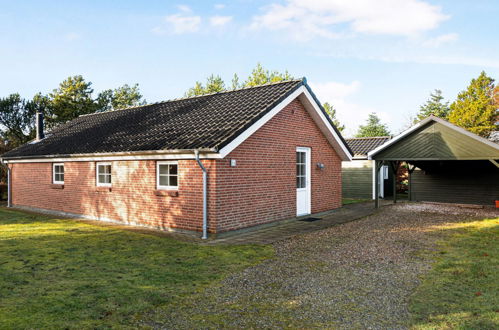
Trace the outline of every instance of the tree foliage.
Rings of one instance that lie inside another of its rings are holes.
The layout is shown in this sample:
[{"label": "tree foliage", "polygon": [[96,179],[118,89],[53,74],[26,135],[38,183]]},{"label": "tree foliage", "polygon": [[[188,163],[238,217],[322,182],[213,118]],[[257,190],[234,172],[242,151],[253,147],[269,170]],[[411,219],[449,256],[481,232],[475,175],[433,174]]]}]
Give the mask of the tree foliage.
[{"label": "tree foliage", "polygon": [[323,104],[323,107],[326,112],[330,118],[337,129],[342,133],[345,128],[345,126],[341,124],[337,118],[336,117],[336,110],[332,104],[331,106],[331,104],[327,102]]},{"label": "tree foliage", "polygon": [[245,87],[250,87],[257,86],[269,83],[279,82],[280,81],[289,80],[294,79],[287,70],[283,73],[276,71],[272,71],[264,69],[260,63],[257,63],[257,66],[253,70],[249,77],[247,79],[244,84]]},{"label": "tree foliage", "polygon": [[430,98],[420,107],[420,110],[416,117],[415,121],[419,121],[424,119],[432,115],[440,118],[447,119],[450,111],[449,102],[443,102],[444,98],[442,94],[441,90],[436,89],[430,94]]},{"label": "tree foliage", "polygon": [[357,134],[354,136],[359,137],[367,137],[386,136],[390,135],[387,125],[382,123],[379,117],[374,113],[370,113],[365,125],[360,125]]},{"label": "tree foliage", "polygon": [[1,129],[0,134],[4,147],[8,150],[23,144],[27,142],[35,136],[35,115],[39,105],[34,101],[26,100],[16,93],[0,99],[0,121]]},{"label": "tree foliage", "polygon": [[113,109],[121,109],[129,107],[144,105],[145,101],[139,89],[138,83],[132,86],[126,84],[122,86],[115,89],[109,89],[102,92],[98,94],[97,100],[99,111],[105,111]]},{"label": "tree foliage", "polygon": [[81,115],[93,113],[99,109],[98,105],[92,97],[94,91],[91,82],[86,82],[81,75],[69,77],[60,83],[59,87],[50,92],[47,98],[48,110],[47,119],[50,124],[53,125],[71,120]]},{"label": "tree foliage", "polygon": [[497,117],[498,105],[494,101],[494,89],[495,91],[494,79],[488,77],[483,70],[477,79],[472,79],[467,89],[459,93],[457,99],[450,106],[449,121],[470,131],[476,134],[486,137],[490,134],[490,132],[497,129],[495,122]]},{"label": "tree foliage", "polygon": [[35,115],[37,111],[43,112],[49,129],[84,114],[145,104],[137,84],[130,86],[126,84],[115,89],[106,90],[100,93],[94,99],[94,92],[91,82],[87,82],[81,75],[69,77],[50,93],[46,95],[39,93],[30,100],[22,98],[19,94],[13,94],[0,99],[0,149],[6,151],[23,144],[34,138],[35,132]]},{"label": "tree foliage", "polygon": [[146,104],[144,100],[137,84],[130,86],[126,84],[118,88],[105,90],[94,97],[94,90],[91,82],[88,82],[80,75],[68,77],[59,86],[46,96],[39,94],[38,98],[45,105],[47,122],[48,126],[52,127],[76,118],[81,115],[117,109]]},{"label": "tree foliage", "polygon": [[[230,88],[232,90],[245,87],[252,87],[264,84],[294,79],[293,78],[288,71],[281,73],[277,71],[271,71],[266,69],[259,63],[258,63],[244,83],[240,83],[239,76],[235,73],[231,81]],[[196,81],[195,85],[189,89],[185,94],[186,97],[190,97],[225,91],[228,90],[227,86],[222,78],[218,75],[211,74],[207,79],[205,84],[198,81]]]}]

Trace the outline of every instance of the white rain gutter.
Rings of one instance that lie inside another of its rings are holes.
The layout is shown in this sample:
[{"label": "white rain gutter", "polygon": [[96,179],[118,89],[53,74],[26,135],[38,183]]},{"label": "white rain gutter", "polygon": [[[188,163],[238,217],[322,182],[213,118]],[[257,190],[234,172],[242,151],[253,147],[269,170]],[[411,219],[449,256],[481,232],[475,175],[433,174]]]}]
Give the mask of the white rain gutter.
[{"label": "white rain gutter", "polygon": [[208,214],[207,213],[207,170],[203,165],[199,157],[199,150],[194,150],[196,160],[200,168],[202,169],[203,173],[203,179],[202,177],[203,183],[203,212],[202,239],[206,239],[208,238],[207,229],[208,226],[207,221]]}]

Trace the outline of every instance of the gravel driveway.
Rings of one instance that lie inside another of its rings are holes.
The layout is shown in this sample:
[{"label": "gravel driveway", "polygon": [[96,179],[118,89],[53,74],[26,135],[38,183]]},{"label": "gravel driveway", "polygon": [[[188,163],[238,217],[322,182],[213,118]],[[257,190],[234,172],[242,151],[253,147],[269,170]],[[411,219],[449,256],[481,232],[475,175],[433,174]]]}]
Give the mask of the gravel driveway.
[{"label": "gravel driveway", "polygon": [[[308,328],[313,327],[391,329],[405,328],[408,317],[408,299],[419,282],[419,277],[429,270],[430,261],[422,251],[431,249],[444,231],[437,227],[446,223],[485,218],[487,210],[472,210],[423,204],[399,204],[385,207],[374,215],[358,220],[319,231],[297,236],[282,242],[275,243],[276,257],[228,278],[220,284],[186,300],[182,305],[167,311],[158,311],[150,325],[159,328]],[[498,216],[493,210],[487,216]]]}]

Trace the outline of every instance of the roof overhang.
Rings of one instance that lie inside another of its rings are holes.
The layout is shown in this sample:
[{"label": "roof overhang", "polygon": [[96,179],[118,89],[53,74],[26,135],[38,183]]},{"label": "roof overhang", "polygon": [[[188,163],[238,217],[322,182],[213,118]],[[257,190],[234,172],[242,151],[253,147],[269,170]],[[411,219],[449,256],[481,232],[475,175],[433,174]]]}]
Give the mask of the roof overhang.
[{"label": "roof overhang", "polygon": [[2,158],[1,159],[3,163],[35,163],[58,162],[99,161],[118,161],[141,160],[157,160],[180,159],[195,159],[195,151],[199,151],[199,159],[221,159],[220,155],[213,149],[183,149],[181,150],[170,150],[148,151],[127,152],[107,153],[76,154],[62,155],[33,156]]},{"label": "roof overhang", "polygon": [[[487,145],[491,146],[499,151],[499,144],[495,143],[470,132],[465,129],[452,124],[447,121],[435,116],[431,116],[424,119],[402,133],[369,152],[368,155],[368,159],[372,160],[377,154],[393,145],[407,136],[431,122],[436,122],[456,131]],[[427,160],[441,160],[443,159],[416,158],[412,159],[403,159],[406,160],[416,160],[420,161]],[[482,158],[474,158],[469,160],[489,159],[487,156]],[[383,159],[386,160],[401,160],[399,159]]]},{"label": "roof overhang", "polygon": [[237,137],[219,151],[221,158],[224,158],[260,128],[294,100],[298,98],[328,141],[343,161],[350,161],[352,156],[346,143],[336,130],[331,122],[328,118],[317,99],[310,92],[309,88],[304,84],[298,88],[283,100]]}]

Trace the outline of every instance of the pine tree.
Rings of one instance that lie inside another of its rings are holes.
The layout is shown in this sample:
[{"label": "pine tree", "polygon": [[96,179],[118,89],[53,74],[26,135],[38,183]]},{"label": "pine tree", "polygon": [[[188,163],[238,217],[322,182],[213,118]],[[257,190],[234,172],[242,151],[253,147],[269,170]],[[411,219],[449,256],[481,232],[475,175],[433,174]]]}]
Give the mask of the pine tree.
[{"label": "pine tree", "polygon": [[451,111],[449,115],[449,121],[470,131],[486,138],[492,130],[497,130],[497,126],[495,123],[497,116],[498,106],[494,101],[494,79],[488,77],[483,70],[477,79],[472,79],[470,84],[465,91],[459,93],[456,101],[452,103],[450,107]]},{"label": "pine tree", "polygon": [[420,110],[415,121],[419,121],[424,119],[432,115],[440,118],[447,119],[450,111],[449,102],[443,102],[444,98],[442,94],[441,90],[436,89],[435,91],[430,94],[430,98],[426,102],[425,104],[420,107]]},{"label": "pine tree", "polygon": [[336,110],[333,105],[332,105],[327,102],[323,104],[323,107],[326,112],[330,118],[337,129],[342,133],[345,128],[345,126],[340,124],[339,120],[336,117]]},{"label": "pine tree", "polygon": [[380,118],[374,113],[370,113],[365,125],[360,125],[357,134],[354,136],[359,137],[368,137],[385,136],[389,136],[390,133],[386,124],[382,124]]}]

